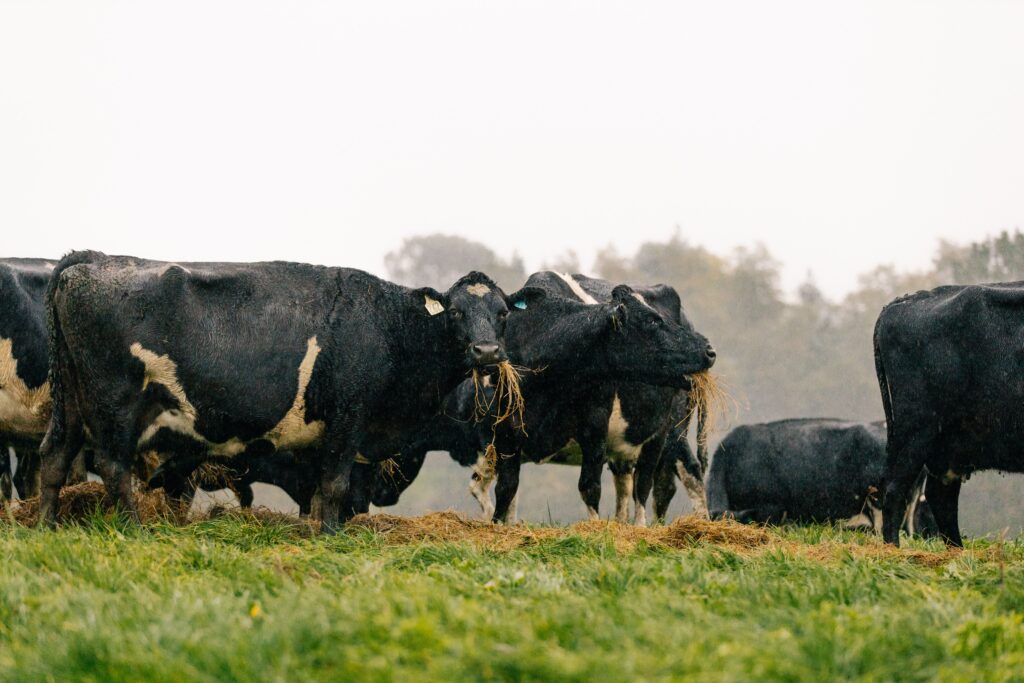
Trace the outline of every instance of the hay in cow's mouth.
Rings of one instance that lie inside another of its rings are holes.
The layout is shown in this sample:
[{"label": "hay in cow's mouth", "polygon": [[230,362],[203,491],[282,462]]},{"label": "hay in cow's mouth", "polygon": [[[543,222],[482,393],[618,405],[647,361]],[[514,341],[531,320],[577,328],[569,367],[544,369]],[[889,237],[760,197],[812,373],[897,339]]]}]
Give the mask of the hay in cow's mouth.
[{"label": "hay in cow's mouth", "polygon": [[474,417],[478,422],[490,415],[494,418],[494,427],[509,419],[518,420],[517,427],[524,431],[523,415],[525,404],[520,385],[521,377],[519,372],[508,360],[500,362],[496,366],[497,378],[493,397],[488,399],[482,390],[483,378],[479,370],[473,369],[474,395]]},{"label": "hay in cow's mouth", "polygon": [[711,435],[715,433],[719,422],[737,412],[737,402],[728,391],[723,381],[716,375],[706,370],[687,377],[692,385],[688,394],[688,402],[686,418],[679,424],[695,416],[699,418],[697,434],[698,444],[705,447]]},{"label": "hay in cow's mouth", "polygon": [[405,478],[396,459],[393,457],[382,461],[379,464],[379,468],[383,476],[387,476],[393,482],[396,474]]},{"label": "hay in cow's mouth", "polygon": [[237,494],[234,484],[235,472],[225,464],[212,461],[205,461],[192,472],[189,478],[190,485],[195,488],[208,488],[212,490],[216,488],[226,488]]}]

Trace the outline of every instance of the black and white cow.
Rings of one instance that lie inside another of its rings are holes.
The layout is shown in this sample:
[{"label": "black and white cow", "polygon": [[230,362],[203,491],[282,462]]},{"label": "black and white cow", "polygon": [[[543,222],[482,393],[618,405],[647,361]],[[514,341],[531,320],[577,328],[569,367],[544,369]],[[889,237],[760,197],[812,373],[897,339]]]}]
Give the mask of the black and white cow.
[{"label": "black and white cow", "polygon": [[[13,259],[0,259],[0,449],[2,457],[0,476],[4,498],[11,498],[12,484],[22,498],[34,494],[38,459],[38,446],[45,433],[50,415],[50,389],[47,379],[48,364],[46,319],[43,296],[56,262],[39,259]],[[18,470],[13,472],[13,460],[17,456]]]},{"label": "black and white cow", "polygon": [[884,539],[898,545],[901,519],[913,494],[914,483],[923,467],[928,472],[924,491],[942,537],[952,546],[962,546],[958,514],[958,502],[962,481],[975,471],[994,469],[1010,472],[1024,472],[1024,352],[1024,282],[972,286],[945,286],[898,298],[882,309],[874,330],[874,350],[877,373],[888,425],[888,458],[886,470]]},{"label": "black and white cow", "polygon": [[[865,514],[877,529],[881,531],[882,516],[874,494],[881,491],[886,461],[886,430],[884,422],[865,423],[823,418],[806,418],[740,426],[730,432],[716,449],[707,477],[708,505],[712,519],[727,517],[746,522],[766,523],[797,522],[840,522]],[[908,531],[915,532],[912,523]]]},{"label": "black and white cow", "polygon": [[542,462],[574,440],[580,447],[582,460],[579,490],[591,517],[597,517],[601,490],[600,477],[606,458],[616,478],[619,497],[615,517],[626,522],[629,497],[636,501],[636,523],[645,524],[644,509],[667,434],[673,424],[670,417],[674,395],[690,388],[687,376],[709,369],[716,355],[705,337],[696,332],[683,314],[677,293],[665,285],[633,288],[579,275],[544,272],[531,275],[525,288],[597,308],[617,303],[627,311],[624,321],[629,333],[611,336],[618,341],[613,353],[601,354],[595,344],[577,343],[571,328],[549,342],[545,337],[545,321],[524,316],[513,319],[506,332],[511,359],[518,364],[533,368],[532,357],[547,343],[562,343],[572,351],[567,363],[547,368],[524,384],[526,400],[525,431],[504,423],[498,429],[494,520],[505,521],[517,489],[521,461]]},{"label": "black and white cow", "polygon": [[[392,505],[420,470],[427,450],[446,450],[463,466],[475,465],[469,489],[488,516],[505,521],[514,515],[515,489],[507,485],[505,507],[498,512],[490,502],[489,487],[498,475],[492,465],[483,461],[482,452],[492,441],[504,456],[497,458],[497,469],[517,478],[521,456],[534,461],[582,464],[572,440],[587,445],[588,467],[596,469],[598,498],[600,494],[599,476],[605,460],[605,441],[609,441],[612,456],[634,457],[623,469],[630,468],[641,451],[660,456],[660,447],[673,422],[669,418],[673,398],[678,392],[685,400],[686,375],[709,367],[714,358],[707,341],[682,319],[676,295],[668,288],[611,287],[607,282],[580,277],[539,272],[530,278],[525,288],[509,297],[514,304],[508,326],[510,358],[522,366],[543,370],[524,373],[522,389],[527,405],[524,424],[503,423],[496,431],[493,418],[477,423],[473,419],[474,388],[467,382],[447,399],[445,415],[429,427],[420,440],[395,456],[398,468],[384,477],[365,470],[375,505]],[[569,288],[551,287],[552,278],[582,290],[581,280],[607,301],[583,300]],[[621,501],[617,507],[622,516],[633,491],[631,470],[627,481],[616,487]],[[667,294],[667,312],[651,306],[648,301]],[[596,502],[591,482],[585,479],[588,493],[596,511]],[[647,379],[654,387],[635,383],[636,379]],[[485,400],[489,400],[493,389],[484,388]],[[626,479],[620,471],[618,483]]]},{"label": "black and white cow", "polygon": [[374,462],[388,458],[437,413],[442,399],[474,368],[489,369],[505,358],[501,340],[508,310],[504,293],[485,275],[474,272],[463,277],[445,293],[399,286],[358,270],[291,263],[168,263],[89,252],[72,252],[59,263],[46,293],[50,332],[52,416],[43,449],[41,523],[53,523],[58,493],[71,459],[89,432],[108,494],[126,509],[133,510],[129,469],[142,448],[178,455],[198,450],[212,457],[227,458],[251,451],[306,451],[318,471],[323,530],[335,531],[357,451]]}]

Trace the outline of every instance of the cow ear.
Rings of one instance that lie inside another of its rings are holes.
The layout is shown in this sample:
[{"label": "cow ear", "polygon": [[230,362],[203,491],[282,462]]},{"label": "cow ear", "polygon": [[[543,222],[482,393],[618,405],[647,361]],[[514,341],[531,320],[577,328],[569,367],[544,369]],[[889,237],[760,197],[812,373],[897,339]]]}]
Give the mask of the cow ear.
[{"label": "cow ear", "polygon": [[412,291],[413,301],[415,309],[431,316],[437,315],[444,312],[448,307],[448,300],[445,295],[430,287],[422,287]]},{"label": "cow ear", "polygon": [[624,303],[628,302],[635,292],[629,285],[621,284],[615,287],[612,292],[612,297],[614,301]]},{"label": "cow ear", "polygon": [[531,287],[524,287],[507,297],[507,305],[510,311],[525,310],[541,302],[547,297],[547,293],[545,289],[529,286]]}]

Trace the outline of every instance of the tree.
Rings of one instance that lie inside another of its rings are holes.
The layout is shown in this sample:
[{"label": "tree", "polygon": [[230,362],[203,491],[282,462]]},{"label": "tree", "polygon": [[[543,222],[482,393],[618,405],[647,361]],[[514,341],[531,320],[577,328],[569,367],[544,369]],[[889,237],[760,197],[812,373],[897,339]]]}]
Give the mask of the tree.
[{"label": "tree", "polygon": [[460,277],[472,270],[482,271],[492,278],[505,292],[512,292],[521,287],[526,278],[525,269],[521,258],[514,252],[508,260],[501,259],[487,246],[458,236],[438,234],[406,238],[400,247],[385,256],[384,261],[389,277],[399,283],[411,286],[430,286],[443,291]]}]

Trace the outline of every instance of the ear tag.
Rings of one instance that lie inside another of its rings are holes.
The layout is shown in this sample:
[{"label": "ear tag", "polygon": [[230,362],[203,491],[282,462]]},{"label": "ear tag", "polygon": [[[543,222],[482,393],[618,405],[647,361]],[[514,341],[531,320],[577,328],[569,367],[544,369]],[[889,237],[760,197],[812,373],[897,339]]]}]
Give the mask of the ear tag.
[{"label": "ear tag", "polygon": [[526,310],[527,309],[527,305],[525,301],[526,300],[519,300],[513,304],[515,308],[522,310]]},{"label": "ear tag", "polygon": [[424,295],[425,303],[425,308],[431,316],[433,316],[441,313],[445,310],[442,304],[428,295]]}]

